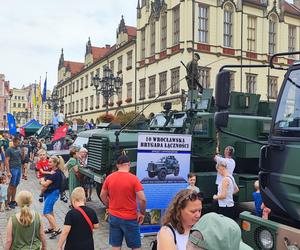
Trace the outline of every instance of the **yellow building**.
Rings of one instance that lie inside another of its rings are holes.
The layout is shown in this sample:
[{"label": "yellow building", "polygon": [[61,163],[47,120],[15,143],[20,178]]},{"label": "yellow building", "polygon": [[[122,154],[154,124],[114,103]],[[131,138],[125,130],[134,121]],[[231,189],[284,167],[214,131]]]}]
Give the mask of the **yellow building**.
[{"label": "yellow building", "polygon": [[18,127],[25,124],[29,119],[30,117],[28,106],[28,92],[27,90],[23,88],[21,89],[13,88],[12,91],[12,95],[11,102],[10,106],[11,112],[14,116]]},{"label": "yellow building", "polygon": [[[124,102],[124,98],[132,99],[132,103],[122,104],[123,110],[128,111],[133,109],[140,110],[148,104],[153,102],[151,109],[145,110],[144,114],[154,113],[162,110],[162,104],[166,101],[171,101],[174,109],[181,109],[181,90],[187,90],[187,85],[185,79],[186,71],[182,63],[186,64],[192,59],[193,51],[198,52],[202,58],[199,62],[200,82],[205,88],[213,88],[216,75],[220,68],[226,64],[267,64],[271,55],[278,52],[295,51],[300,50],[300,1],[296,0],[291,4],[283,0],[274,1],[258,0],[151,0],[139,0],[137,10],[137,38],[122,44],[117,43],[114,56],[109,52],[96,60],[92,60],[93,51],[88,42],[85,63],[71,76],[72,68],[70,63],[60,61],[58,86],[64,94],[65,100],[65,111],[72,116],[80,116],[84,119],[94,119],[106,110],[101,102],[99,109],[95,108],[99,105],[99,99],[94,99],[95,91],[90,86],[92,73],[101,74],[101,67],[107,63],[113,70],[114,74],[122,72],[123,82],[122,94],[119,98]],[[235,69],[231,71],[231,90],[261,94],[262,99],[275,99],[283,78],[284,71],[268,70],[264,68],[246,69]],[[132,51],[132,69],[127,70],[119,59],[121,55],[126,57],[128,51]],[[275,60],[276,66],[282,66],[290,64],[299,57],[281,57]],[[122,27],[126,27],[121,19],[118,32],[118,39],[127,32],[122,31]],[[77,93],[73,90],[80,84],[84,87]],[[121,67],[116,70],[116,60]],[[117,107],[113,107],[109,110],[116,111]],[[83,107],[82,111],[76,107]]]}]

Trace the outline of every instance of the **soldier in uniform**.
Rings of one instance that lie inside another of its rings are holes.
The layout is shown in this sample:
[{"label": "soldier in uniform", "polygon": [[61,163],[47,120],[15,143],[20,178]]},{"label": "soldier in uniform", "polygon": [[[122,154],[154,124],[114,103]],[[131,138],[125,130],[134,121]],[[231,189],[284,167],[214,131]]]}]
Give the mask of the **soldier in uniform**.
[{"label": "soldier in uniform", "polygon": [[200,59],[200,55],[197,53],[195,53],[193,59],[188,63],[186,68],[187,72],[187,76],[186,77],[189,91],[190,90],[197,90],[197,86],[198,88],[200,93],[204,92],[203,91],[203,88],[199,82],[200,75],[199,73],[198,66],[198,62]]}]

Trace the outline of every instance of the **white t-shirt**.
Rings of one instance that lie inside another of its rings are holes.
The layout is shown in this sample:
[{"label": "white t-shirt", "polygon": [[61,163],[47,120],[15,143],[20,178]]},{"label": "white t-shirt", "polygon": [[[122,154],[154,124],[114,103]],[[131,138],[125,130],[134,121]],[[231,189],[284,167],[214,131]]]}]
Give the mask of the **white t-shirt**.
[{"label": "white t-shirt", "polygon": [[[218,156],[215,156],[215,159],[217,163],[222,162],[226,162],[228,172],[230,175],[234,175],[233,174],[235,167],[235,163],[234,159],[230,158],[224,158],[220,156],[216,155]],[[217,172],[216,184],[218,185],[220,184],[222,180],[222,176],[218,173]]]},{"label": "white t-shirt", "polygon": [[63,113],[59,113],[57,117],[59,123],[60,122],[64,122],[65,117]]}]

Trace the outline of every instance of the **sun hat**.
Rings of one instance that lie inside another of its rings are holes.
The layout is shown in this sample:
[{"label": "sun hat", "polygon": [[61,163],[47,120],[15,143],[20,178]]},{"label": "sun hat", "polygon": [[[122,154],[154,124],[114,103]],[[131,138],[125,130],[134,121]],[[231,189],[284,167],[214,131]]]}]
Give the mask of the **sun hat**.
[{"label": "sun hat", "polygon": [[[204,214],[197,223],[192,227],[189,238],[189,241],[198,247],[203,248],[209,250],[223,250],[227,249],[234,250],[249,250],[253,249],[241,240],[241,231],[239,225],[233,220],[223,215],[211,212],[213,213]],[[196,237],[192,232],[197,231],[201,233],[202,237]]]}]

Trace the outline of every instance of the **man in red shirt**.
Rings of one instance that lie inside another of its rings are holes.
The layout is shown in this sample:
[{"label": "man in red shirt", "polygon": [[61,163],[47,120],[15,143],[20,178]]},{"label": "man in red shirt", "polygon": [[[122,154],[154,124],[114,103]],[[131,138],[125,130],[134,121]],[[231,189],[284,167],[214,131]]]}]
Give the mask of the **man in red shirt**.
[{"label": "man in red shirt", "polygon": [[[138,226],[143,223],[146,205],[146,200],[143,187],[137,177],[129,172],[130,168],[130,161],[128,157],[122,154],[117,160],[117,166],[118,170],[107,177],[103,185],[100,196],[103,203],[108,207],[109,217],[109,243],[112,247],[113,250],[120,250],[122,245],[123,238],[125,237],[127,247],[137,250],[141,249],[140,227]],[[139,211],[137,211],[137,201],[139,204]]]}]

